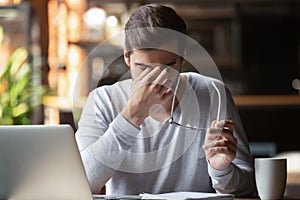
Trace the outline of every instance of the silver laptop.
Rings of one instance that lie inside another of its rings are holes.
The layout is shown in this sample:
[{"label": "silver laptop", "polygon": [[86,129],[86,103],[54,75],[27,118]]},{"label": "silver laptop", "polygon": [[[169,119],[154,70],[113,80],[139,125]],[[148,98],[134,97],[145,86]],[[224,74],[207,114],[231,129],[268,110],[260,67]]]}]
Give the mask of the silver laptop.
[{"label": "silver laptop", "polygon": [[57,125],[53,126],[47,125],[29,125],[27,126],[0,126],[0,199],[17,199],[43,200],[45,199],[88,200],[93,198],[86,176],[75,140],[73,129],[68,125]]}]

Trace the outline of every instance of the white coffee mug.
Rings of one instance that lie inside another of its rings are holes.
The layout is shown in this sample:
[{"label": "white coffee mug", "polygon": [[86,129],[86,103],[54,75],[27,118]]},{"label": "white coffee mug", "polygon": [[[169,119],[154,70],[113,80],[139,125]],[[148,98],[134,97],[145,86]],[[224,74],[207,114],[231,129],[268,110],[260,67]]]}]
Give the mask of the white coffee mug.
[{"label": "white coffee mug", "polygon": [[255,161],[255,176],[258,193],[261,199],[265,200],[269,200],[282,199],[283,197],[286,185],[287,169],[287,159],[283,158],[256,158]]}]

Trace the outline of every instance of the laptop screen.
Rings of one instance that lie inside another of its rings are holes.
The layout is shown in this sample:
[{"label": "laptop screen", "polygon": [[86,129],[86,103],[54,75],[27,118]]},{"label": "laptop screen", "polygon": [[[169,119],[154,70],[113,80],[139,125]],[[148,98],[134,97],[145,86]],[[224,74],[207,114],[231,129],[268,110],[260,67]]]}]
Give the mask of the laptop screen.
[{"label": "laptop screen", "polygon": [[30,125],[26,126],[0,126],[0,199],[76,199],[80,200],[87,199],[92,199],[92,194],[86,176],[75,140],[73,129],[68,125]]}]

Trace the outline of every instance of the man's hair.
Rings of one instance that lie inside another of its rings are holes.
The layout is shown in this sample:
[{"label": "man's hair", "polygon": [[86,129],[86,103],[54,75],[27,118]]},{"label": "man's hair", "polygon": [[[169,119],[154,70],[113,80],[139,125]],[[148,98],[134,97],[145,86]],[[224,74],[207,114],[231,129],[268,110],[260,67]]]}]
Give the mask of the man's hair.
[{"label": "man's hair", "polygon": [[[139,7],[132,13],[130,17],[125,26],[125,48],[126,52],[130,52],[135,49],[144,49],[150,46],[158,47],[174,38],[174,33],[170,38],[168,34],[164,34],[164,29],[168,29],[170,30],[179,32],[185,35],[187,31],[186,25],[183,19],[171,8],[163,5],[157,4],[147,4]],[[182,42],[183,41],[179,41],[179,48],[184,49]]]}]

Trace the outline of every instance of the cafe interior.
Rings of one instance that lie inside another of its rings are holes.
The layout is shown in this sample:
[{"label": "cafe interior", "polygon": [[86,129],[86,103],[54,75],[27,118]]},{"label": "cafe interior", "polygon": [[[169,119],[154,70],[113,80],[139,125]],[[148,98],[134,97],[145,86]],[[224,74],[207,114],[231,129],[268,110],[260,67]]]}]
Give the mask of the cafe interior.
[{"label": "cafe interior", "polygon": [[[300,1],[292,0],[148,0],[0,0],[0,125],[57,124],[70,124],[75,131],[81,114],[81,110],[90,91],[99,86],[116,82],[129,70],[122,57],[123,40],[119,36],[132,11],[142,4],[155,2],[171,6],[186,22],[189,36],[200,44],[209,54],[218,68],[224,82],[232,94],[249,141],[251,152],[254,158],[263,157],[278,157],[283,156],[288,158],[287,194],[300,196],[300,142],[299,138],[300,100]],[[183,71],[197,71],[188,62],[183,67]],[[13,99],[11,104],[7,99]]]}]

